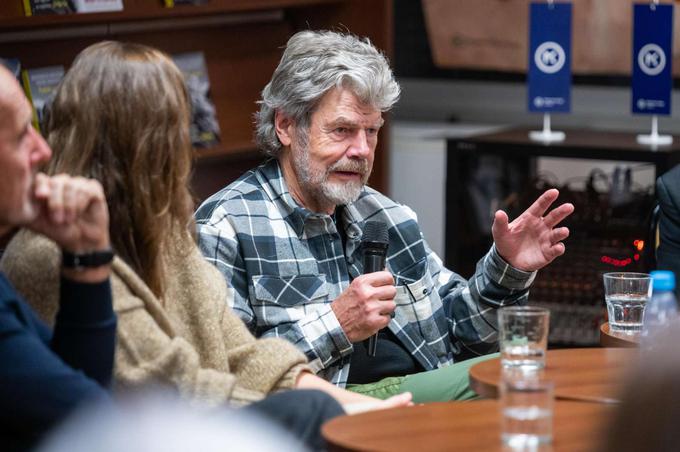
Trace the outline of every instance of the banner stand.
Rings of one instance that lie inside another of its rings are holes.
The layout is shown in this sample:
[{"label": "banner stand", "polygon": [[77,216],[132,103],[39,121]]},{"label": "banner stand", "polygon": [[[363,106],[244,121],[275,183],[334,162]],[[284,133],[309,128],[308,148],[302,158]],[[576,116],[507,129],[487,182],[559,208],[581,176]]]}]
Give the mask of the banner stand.
[{"label": "banner stand", "polygon": [[672,68],[673,18],[674,4],[666,4],[660,5],[658,0],[654,0],[647,3],[634,3],[633,11],[632,82],[631,110],[633,114],[642,114],[651,116],[651,133],[637,135],[637,141],[640,145],[649,146],[651,150],[656,150],[658,146],[667,146],[673,144],[673,137],[669,135],[660,135],[658,129],[658,117],[662,115],[667,116],[671,114],[672,90]]},{"label": "banner stand", "polygon": [[642,145],[648,145],[654,148],[659,145],[663,146],[673,144],[673,137],[670,135],[659,135],[658,130],[658,116],[653,114],[652,118],[651,133],[649,134],[641,134],[637,135],[637,142]]},{"label": "banner stand", "polygon": [[529,5],[529,38],[527,82],[527,101],[528,111],[534,113],[543,113],[543,129],[528,132],[529,140],[546,144],[565,141],[566,136],[565,132],[551,130],[551,113],[568,113],[571,108],[571,50],[572,2],[560,2],[556,3],[552,0],[546,1],[532,1]]},{"label": "banner stand", "polygon": [[534,141],[547,142],[559,142],[564,141],[566,136],[564,132],[560,131],[551,131],[551,118],[550,113],[544,113],[543,120],[543,130],[539,131],[529,131],[529,138]]}]

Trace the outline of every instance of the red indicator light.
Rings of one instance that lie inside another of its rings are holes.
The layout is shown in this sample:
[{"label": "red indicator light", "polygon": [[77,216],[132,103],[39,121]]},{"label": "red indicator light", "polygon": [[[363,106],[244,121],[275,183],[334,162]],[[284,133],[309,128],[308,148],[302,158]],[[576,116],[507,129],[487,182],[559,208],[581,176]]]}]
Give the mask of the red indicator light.
[{"label": "red indicator light", "polygon": [[633,262],[631,258],[622,259],[618,259],[607,256],[601,256],[601,262],[607,264],[612,265],[616,267],[624,267],[629,265]]},{"label": "red indicator light", "polygon": [[642,251],[644,247],[644,240],[635,240],[633,243],[634,247],[639,251]]}]

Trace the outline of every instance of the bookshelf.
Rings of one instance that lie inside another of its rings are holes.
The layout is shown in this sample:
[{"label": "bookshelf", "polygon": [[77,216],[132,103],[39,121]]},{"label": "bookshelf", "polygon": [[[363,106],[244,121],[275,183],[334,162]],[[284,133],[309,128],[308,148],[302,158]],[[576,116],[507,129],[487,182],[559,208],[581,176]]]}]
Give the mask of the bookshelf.
[{"label": "bookshelf", "polygon": [[[23,69],[62,64],[68,68],[76,55],[91,43],[106,39],[136,42],[153,46],[171,54],[195,51],[204,51],[211,85],[211,98],[215,104],[221,131],[221,143],[212,148],[198,150],[193,187],[197,200],[201,200],[262,160],[252,140],[253,129],[252,118],[257,107],[255,103],[279,60],[283,46],[291,34],[302,29],[327,29],[348,30],[355,34],[369,37],[375,45],[388,55],[392,56],[392,0],[211,0],[205,5],[164,7],[162,0],[124,0],[124,11],[116,12],[25,17],[21,0],[3,0],[0,4],[0,56],[20,59]],[[381,133],[370,185],[382,191],[387,188],[386,128]]]}]

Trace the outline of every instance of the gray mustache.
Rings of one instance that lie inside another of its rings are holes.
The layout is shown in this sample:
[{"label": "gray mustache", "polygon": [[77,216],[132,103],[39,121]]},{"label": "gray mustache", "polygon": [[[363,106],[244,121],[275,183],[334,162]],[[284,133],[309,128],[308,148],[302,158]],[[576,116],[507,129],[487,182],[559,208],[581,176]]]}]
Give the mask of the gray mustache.
[{"label": "gray mustache", "polygon": [[355,172],[364,175],[368,172],[368,162],[364,159],[359,160],[355,160],[339,161],[334,164],[329,168],[329,172],[334,171]]}]

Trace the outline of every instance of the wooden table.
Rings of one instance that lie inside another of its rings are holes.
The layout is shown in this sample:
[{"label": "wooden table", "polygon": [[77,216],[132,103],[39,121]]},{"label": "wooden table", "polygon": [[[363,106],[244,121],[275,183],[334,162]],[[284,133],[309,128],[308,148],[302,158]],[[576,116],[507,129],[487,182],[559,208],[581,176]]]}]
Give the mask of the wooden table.
[{"label": "wooden table", "polygon": [[610,329],[609,322],[604,322],[600,328],[600,345],[603,347],[625,347],[630,348],[635,347],[639,347],[640,338],[640,334],[629,334],[613,332]]},{"label": "wooden table", "polygon": [[[360,450],[381,451],[500,451],[504,450],[500,438],[500,421],[499,402],[495,400],[466,402],[431,403],[412,407],[370,412],[351,416],[344,416],[331,420],[323,426],[322,433],[334,451]],[[553,444],[539,450],[544,451],[588,451],[595,450],[599,442],[604,438],[609,419],[616,408],[610,405],[567,401],[554,401]]]},{"label": "wooden table", "polygon": [[[548,350],[546,358],[545,378],[555,382],[555,398],[605,403],[619,403],[618,396],[622,388],[623,376],[626,368],[636,360],[639,350],[630,348],[582,348],[572,349]],[[497,397],[501,372],[500,357],[476,364],[470,370],[470,385],[479,394],[485,397],[493,398]]]}]

